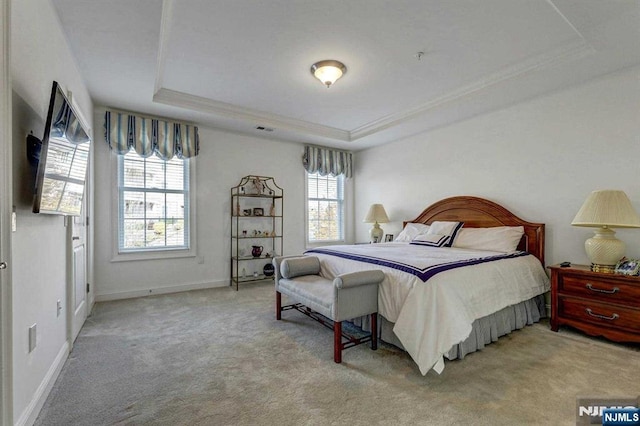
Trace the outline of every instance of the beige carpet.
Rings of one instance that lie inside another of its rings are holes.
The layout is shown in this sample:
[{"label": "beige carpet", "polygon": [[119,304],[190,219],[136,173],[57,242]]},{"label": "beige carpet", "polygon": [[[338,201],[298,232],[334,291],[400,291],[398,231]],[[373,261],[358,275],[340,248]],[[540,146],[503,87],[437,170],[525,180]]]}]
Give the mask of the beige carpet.
[{"label": "beige carpet", "polygon": [[637,347],[612,344],[563,329],[560,333],[551,332],[545,322],[514,333],[460,361],[447,362],[442,376],[431,372],[423,377],[407,354],[384,343],[376,352],[363,345],[344,351],[342,365],[332,361],[332,332],[295,311],[283,312],[283,321],[275,321],[273,287],[267,283],[242,287],[239,291],[223,288],[97,304],[77,340],[72,353],[37,420],[36,425],[116,425],[139,424],[178,425],[365,425],[388,424],[413,425],[548,425],[575,424],[576,396],[640,396],[640,353]]}]

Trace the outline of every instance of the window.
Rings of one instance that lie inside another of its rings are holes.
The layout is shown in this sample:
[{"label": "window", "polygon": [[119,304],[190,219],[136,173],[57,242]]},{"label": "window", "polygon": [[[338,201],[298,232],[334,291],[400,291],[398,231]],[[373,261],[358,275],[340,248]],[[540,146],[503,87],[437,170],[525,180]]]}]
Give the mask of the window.
[{"label": "window", "polygon": [[166,161],[154,156],[144,158],[133,152],[125,155],[119,155],[117,168],[118,184],[118,253],[186,249],[190,249],[190,226],[189,161],[176,158]]},{"label": "window", "polygon": [[340,241],[344,241],[344,179],[342,175],[335,177],[329,175],[323,176],[316,173],[311,174],[307,173],[307,228],[308,226],[307,238],[309,243]]}]

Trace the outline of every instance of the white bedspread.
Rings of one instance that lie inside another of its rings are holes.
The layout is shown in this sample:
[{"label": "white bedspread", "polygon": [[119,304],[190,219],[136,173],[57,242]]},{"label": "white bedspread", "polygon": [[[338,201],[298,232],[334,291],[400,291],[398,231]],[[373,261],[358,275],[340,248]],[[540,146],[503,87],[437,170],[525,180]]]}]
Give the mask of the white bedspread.
[{"label": "white bedspread", "polygon": [[[379,313],[395,324],[393,331],[417,364],[423,375],[433,368],[438,374],[444,370],[443,356],[454,345],[463,341],[470,335],[473,321],[543,293],[549,290],[549,280],[541,264],[534,256],[530,255],[467,266],[441,272],[424,282],[416,276],[390,267],[318,253],[308,253],[320,257],[323,277],[332,278],[343,273],[379,268],[385,272],[385,278],[379,289]],[[426,265],[491,256],[499,253],[455,248],[436,248],[412,245],[405,243],[382,243],[351,246],[333,246],[325,248],[342,252],[395,260],[421,268]]]}]

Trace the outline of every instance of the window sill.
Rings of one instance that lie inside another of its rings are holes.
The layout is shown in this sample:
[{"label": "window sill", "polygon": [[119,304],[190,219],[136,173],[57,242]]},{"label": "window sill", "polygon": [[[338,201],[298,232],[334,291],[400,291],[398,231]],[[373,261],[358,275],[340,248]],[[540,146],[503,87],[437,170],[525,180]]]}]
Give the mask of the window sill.
[{"label": "window sill", "polygon": [[117,253],[112,257],[111,262],[141,261],[146,260],[178,259],[179,258],[191,258],[196,257],[195,250],[187,249],[177,249],[175,250],[167,250],[149,251],[133,252]]}]

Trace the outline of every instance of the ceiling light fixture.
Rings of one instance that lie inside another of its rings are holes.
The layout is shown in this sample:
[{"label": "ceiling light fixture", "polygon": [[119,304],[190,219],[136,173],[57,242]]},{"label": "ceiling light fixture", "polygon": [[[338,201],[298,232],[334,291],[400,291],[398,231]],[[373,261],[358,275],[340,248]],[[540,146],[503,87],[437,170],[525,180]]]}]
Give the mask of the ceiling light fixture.
[{"label": "ceiling light fixture", "polygon": [[343,63],[335,60],[324,60],[313,64],[310,70],[312,74],[328,88],[343,75],[346,73],[347,69]]}]

